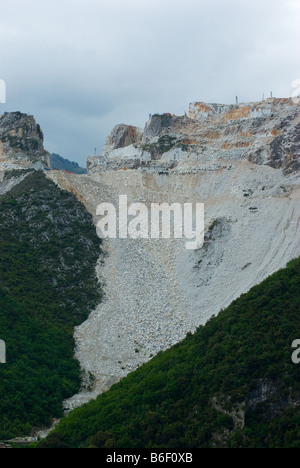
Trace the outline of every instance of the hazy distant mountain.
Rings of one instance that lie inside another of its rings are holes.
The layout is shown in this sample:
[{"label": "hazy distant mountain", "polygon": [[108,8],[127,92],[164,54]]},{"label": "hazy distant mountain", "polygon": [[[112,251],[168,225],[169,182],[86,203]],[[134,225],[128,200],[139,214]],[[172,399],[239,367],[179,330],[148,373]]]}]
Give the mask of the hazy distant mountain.
[{"label": "hazy distant mountain", "polygon": [[53,169],[64,170],[71,171],[77,174],[84,174],[88,171],[87,170],[79,166],[78,163],[69,161],[69,160],[64,158],[57,154],[53,153],[52,153],[50,157],[50,162],[52,170]]}]

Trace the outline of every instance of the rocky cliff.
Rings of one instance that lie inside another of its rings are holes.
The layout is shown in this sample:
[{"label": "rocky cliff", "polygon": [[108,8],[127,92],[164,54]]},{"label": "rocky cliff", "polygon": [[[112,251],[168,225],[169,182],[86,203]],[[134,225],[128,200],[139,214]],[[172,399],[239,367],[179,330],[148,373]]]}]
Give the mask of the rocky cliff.
[{"label": "rocky cliff", "polygon": [[196,103],[191,103],[189,107],[189,118],[185,115],[180,117],[169,114],[155,115],[147,122],[143,131],[123,124],[114,128],[110,136],[101,156],[88,158],[88,167],[91,172],[124,167],[152,171],[172,170],[176,172],[194,172],[201,169],[201,164],[210,162],[213,166],[221,161],[230,161],[243,160],[266,165],[275,168],[282,168],[286,174],[296,172],[300,167],[300,116],[298,100],[270,98],[263,102],[231,105]]},{"label": "rocky cliff", "polygon": [[95,375],[94,393],[82,393],[66,403],[67,407],[73,407],[105,390],[158,352],[183,339],[188,331],[192,331],[253,286],[283,266],[291,259],[300,255],[299,116],[299,105],[292,100],[273,99],[258,103],[225,106],[199,103],[191,105],[189,116],[155,115],[147,122],[144,131],[133,130],[123,124],[116,127],[108,139],[102,155],[88,158],[88,176],[77,176],[56,171],[48,175],[61,187],[73,192],[86,206],[97,223],[96,206],[103,202],[111,202],[117,207],[119,195],[127,195],[128,203],[141,202],[149,206],[152,202],[200,203],[205,203],[205,242],[203,248],[193,251],[185,250],[185,239],[108,239],[102,244],[106,253],[99,261],[98,276],[104,286],[105,298],[84,324],[75,330],[76,354],[84,370]]},{"label": "rocky cliff", "polygon": [[43,146],[43,133],[39,125],[32,116],[18,112],[4,113],[0,118],[0,171],[15,169],[29,169],[27,168],[41,169],[45,167],[50,167],[50,156]]}]

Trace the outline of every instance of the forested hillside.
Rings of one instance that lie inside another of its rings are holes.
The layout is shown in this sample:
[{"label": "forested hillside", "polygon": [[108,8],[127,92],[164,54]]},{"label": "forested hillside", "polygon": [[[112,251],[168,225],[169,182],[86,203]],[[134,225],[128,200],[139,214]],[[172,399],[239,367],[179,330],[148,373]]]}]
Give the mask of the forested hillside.
[{"label": "forested hillside", "polygon": [[[95,267],[99,256],[100,242],[95,232],[91,217],[73,195],[61,190],[41,173],[33,171],[17,186],[0,198],[0,338],[7,343],[7,363],[0,366],[0,441],[30,433],[32,427],[51,423],[52,418],[62,416],[62,401],[79,390],[80,383],[79,363],[73,359],[74,349],[73,332],[74,326],[83,322],[100,299],[100,290],[95,273]],[[20,176],[18,171],[8,173],[5,179]]]},{"label": "forested hillside", "polygon": [[288,267],[273,275],[234,302],[226,309],[180,343],[168,350],[160,353],[149,362],[93,401],[78,409],[62,420],[53,433],[40,443],[38,447],[71,447],[122,448],[157,447],[177,448],[210,447],[277,448],[281,447],[300,448],[300,366],[292,362],[292,342],[300,336],[300,258],[289,263]]}]

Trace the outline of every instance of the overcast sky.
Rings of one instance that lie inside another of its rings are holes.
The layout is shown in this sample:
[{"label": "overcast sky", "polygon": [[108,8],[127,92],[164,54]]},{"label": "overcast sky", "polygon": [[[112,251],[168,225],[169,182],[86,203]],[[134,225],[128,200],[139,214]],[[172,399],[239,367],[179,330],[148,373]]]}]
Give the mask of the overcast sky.
[{"label": "overcast sky", "polygon": [[123,123],[144,127],[150,113],[171,112],[181,116],[187,110],[189,102],[196,101],[234,103],[236,94],[241,102],[261,100],[263,92],[267,98],[272,90],[275,97],[291,97],[293,80],[300,79],[300,0],[0,0],[0,79],[5,80],[7,88],[7,104],[0,104],[0,112],[17,110],[34,115],[44,131],[46,149],[85,165],[87,155],[100,152],[107,135],[116,124]]}]

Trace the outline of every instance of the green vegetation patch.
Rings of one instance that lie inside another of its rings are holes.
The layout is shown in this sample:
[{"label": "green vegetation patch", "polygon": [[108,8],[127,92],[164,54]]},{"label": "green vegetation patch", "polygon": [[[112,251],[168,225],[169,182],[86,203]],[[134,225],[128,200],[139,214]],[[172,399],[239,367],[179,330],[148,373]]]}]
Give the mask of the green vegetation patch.
[{"label": "green vegetation patch", "polygon": [[100,302],[101,294],[94,270],[100,253],[100,243],[92,223],[92,218],[72,194],[61,190],[40,172],[34,172],[27,175],[24,181],[0,199],[0,338],[7,343],[7,363],[0,366],[0,441],[28,434],[33,426],[50,423],[53,417],[62,417],[62,401],[77,392],[80,386],[80,372],[78,362],[74,360],[74,348],[73,331],[75,326],[83,322],[91,311]]},{"label": "green vegetation patch", "polygon": [[23,138],[16,136],[7,135],[3,137],[2,136],[1,141],[5,143],[8,142],[11,148],[12,148],[31,154],[33,151],[33,153],[42,147],[41,143],[37,140],[33,138]]}]

